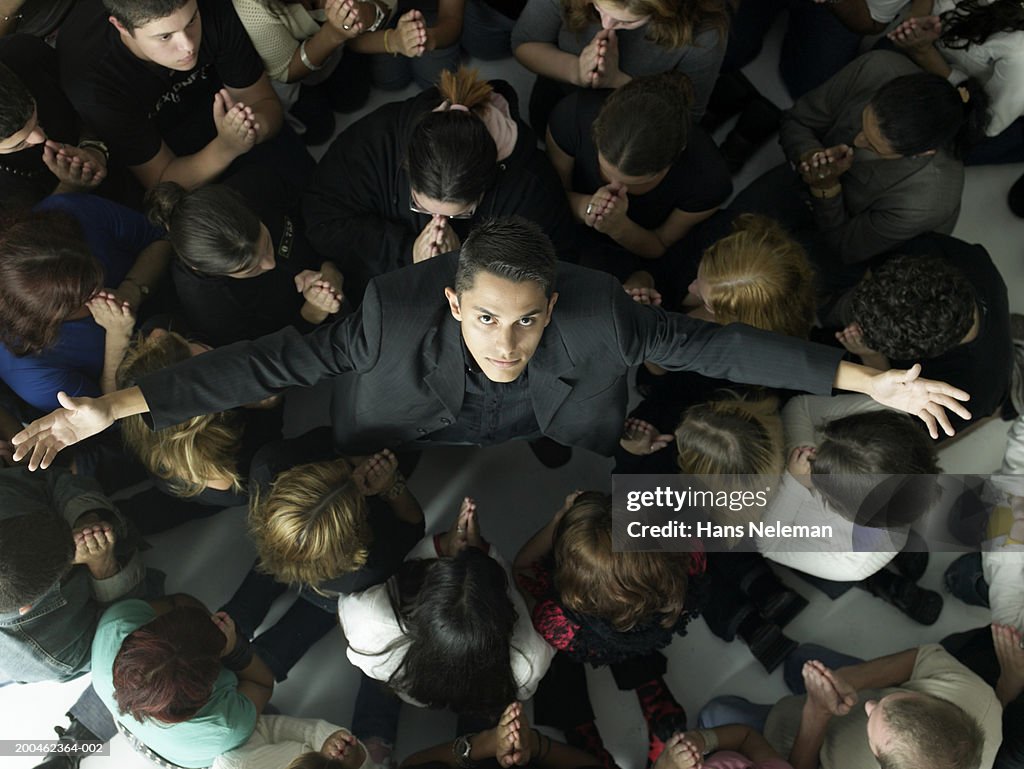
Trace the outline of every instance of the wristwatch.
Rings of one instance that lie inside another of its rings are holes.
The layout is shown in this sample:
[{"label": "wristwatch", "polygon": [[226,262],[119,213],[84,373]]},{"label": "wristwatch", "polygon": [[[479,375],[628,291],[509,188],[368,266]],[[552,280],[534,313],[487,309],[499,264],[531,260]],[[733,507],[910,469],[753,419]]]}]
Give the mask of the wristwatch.
[{"label": "wristwatch", "polygon": [[374,22],[365,30],[368,32],[373,32],[378,31],[385,22],[389,16],[379,2],[375,0],[359,0],[360,2],[372,4],[376,14]]},{"label": "wristwatch", "polygon": [[105,160],[109,160],[109,148],[105,143],[97,139],[83,139],[78,145],[79,148],[84,149],[94,149],[98,151],[103,155]]},{"label": "wristwatch", "polygon": [[452,748],[456,763],[461,769],[473,769],[478,765],[470,757],[472,748],[471,739],[477,733],[470,733],[459,737],[453,742]]}]

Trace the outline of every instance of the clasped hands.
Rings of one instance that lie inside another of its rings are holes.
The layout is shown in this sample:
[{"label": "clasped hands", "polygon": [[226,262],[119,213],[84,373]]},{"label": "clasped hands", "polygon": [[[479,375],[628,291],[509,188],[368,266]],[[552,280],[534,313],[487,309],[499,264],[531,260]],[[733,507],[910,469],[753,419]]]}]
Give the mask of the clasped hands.
[{"label": "clasped hands", "polygon": [[619,66],[619,52],[616,34],[614,30],[601,29],[578,56],[578,84],[583,87],[601,89],[613,89],[625,84],[630,78],[622,72]]},{"label": "clasped hands", "polygon": [[843,716],[849,713],[858,702],[858,695],[851,685],[838,673],[827,667],[819,660],[811,660],[804,663],[802,674],[807,694],[804,708],[819,715],[832,716]]},{"label": "clasped hands", "polygon": [[942,23],[940,17],[935,15],[907,18],[886,35],[897,47],[913,51],[926,49],[934,43],[942,34]]},{"label": "clasped hands", "polygon": [[58,180],[60,184],[72,191],[86,191],[96,188],[107,176],[107,160],[99,150],[68,145],[48,139],[43,146],[43,162]]},{"label": "clasped hands", "polygon": [[436,545],[442,556],[453,557],[463,550],[469,547],[474,547],[487,552],[490,545],[484,540],[480,531],[475,500],[470,497],[464,497],[459,512],[449,531],[436,537]]},{"label": "clasped hands", "polygon": [[811,150],[802,155],[797,165],[797,170],[805,183],[812,187],[820,189],[828,189],[839,183],[839,178],[852,167],[854,156],[854,149],[845,143],[828,148]]},{"label": "clasped hands", "polygon": [[598,189],[591,197],[584,211],[583,223],[614,239],[620,232],[626,221],[629,203],[626,189],[624,185],[614,182]]},{"label": "clasped hands", "polygon": [[308,304],[315,310],[328,315],[338,313],[344,298],[343,289],[344,280],[341,273],[329,262],[324,262],[320,271],[306,270],[299,273],[294,279],[297,292],[301,293]]},{"label": "clasped hands", "polygon": [[416,239],[413,246],[413,263],[419,263],[435,257],[441,254],[459,250],[461,243],[460,239],[451,226],[449,219],[445,216],[433,215],[427,224]]}]

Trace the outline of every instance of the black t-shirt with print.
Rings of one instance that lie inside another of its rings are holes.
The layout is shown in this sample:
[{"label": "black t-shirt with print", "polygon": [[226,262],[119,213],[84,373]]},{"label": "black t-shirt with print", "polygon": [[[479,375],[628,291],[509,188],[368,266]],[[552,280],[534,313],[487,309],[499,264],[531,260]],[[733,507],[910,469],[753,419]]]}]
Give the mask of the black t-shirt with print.
[{"label": "black t-shirt with print", "polygon": [[222,0],[198,0],[202,37],[196,66],[188,72],[175,71],[137,58],[123,43],[117,30],[109,21],[101,0],[82,0],[70,14],[57,41],[63,87],[80,114],[109,145],[113,163],[131,166],[144,164],[158,154],[163,140],[178,157],[197,153],[217,135],[212,112],[215,93],[224,86],[241,89],[255,84],[265,69],[231,4]]}]

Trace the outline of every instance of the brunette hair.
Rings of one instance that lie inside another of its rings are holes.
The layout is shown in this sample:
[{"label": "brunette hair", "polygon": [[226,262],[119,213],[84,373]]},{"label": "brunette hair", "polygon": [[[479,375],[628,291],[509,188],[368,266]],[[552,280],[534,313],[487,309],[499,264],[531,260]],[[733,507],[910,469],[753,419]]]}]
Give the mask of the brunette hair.
[{"label": "brunette hair", "polygon": [[[715,29],[718,34],[720,45],[724,45],[730,21],[725,0],[624,0],[613,4],[636,16],[650,16],[646,26],[647,38],[662,47],[673,49],[691,45],[695,37],[703,30],[709,28]],[[600,18],[590,0],[562,0],[563,16],[567,26],[572,31],[581,32]]]},{"label": "brunette hair", "polygon": [[[171,491],[179,497],[194,497],[204,490],[210,480],[229,480],[237,493],[243,486],[237,469],[236,459],[241,441],[242,427],[229,411],[193,417],[185,422],[159,430],[151,430],[140,415],[129,416],[120,422],[122,437],[127,447],[138,456],[149,472],[166,481]],[[117,370],[116,385],[122,389],[136,385],[141,377],[191,358],[192,354],[187,340],[177,333],[168,332],[157,336],[136,337]]]},{"label": "brunette hair", "polygon": [[443,99],[450,105],[462,105],[470,111],[449,109],[424,113],[417,122],[406,150],[406,161],[412,189],[435,200],[444,202],[467,203],[477,200],[493,185],[498,172],[496,144],[482,121],[476,113],[485,107],[493,89],[488,82],[479,79],[477,71],[461,68],[456,72],[442,71],[438,88]]},{"label": "brunette hair", "polygon": [[[948,149],[954,157],[962,159],[971,148],[985,137],[985,130],[989,121],[989,99],[981,83],[972,77],[955,87],[945,78],[932,73],[920,72],[899,77],[885,83],[871,98],[870,104],[878,121],[878,127],[895,152],[903,156],[912,156],[942,149]],[[960,88],[964,88],[968,98],[964,100]]]},{"label": "brunette hair", "polygon": [[51,515],[24,514],[16,517],[0,520],[0,613],[9,613],[31,604],[71,570],[76,550],[69,525],[61,518]]},{"label": "brunette hair", "polygon": [[686,148],[690,124],[689,107],[693,97],[692,87],[688,78],[681,73],[671,71],[661,74],[636,78],[611,93],[604,102],[591,130],[594,143],[602,156],[622,173],[631,176],[641,176],[656,173],[672,165]]},{"label": "brunette hair", "polygon": [[883,409],[849,416],[834,420],[823,427],[824,436],[812,463],[812,474],[815,491],[846,518],[862,526],[889,527],[909,525],[929,509],[937,498],[939,489],[933,476],[940,472],[934,443],[909,415]]},{"label": "brunette hair", "polygon": [[225,637],[206,612],[198,607],[187,606],[175,608],[138,628],[124,639],[113,663],[114,697],[120,713],[130,715],[141,723],[148,719],[168,724],[189,721],[209,700],[222,667],[220,657],[226,642]]},{"label": "brunette hair", "polygon": [[671,628],[677,622],[686,602],[690,556],[684,552],[614,552],[612,545],[612,508],[610,496],[595,492],[585,492],[578,497],[562,519],[554,535],[554,583],[561,601],[571,611],[604,619],[620,632],[627,632],[644,622],[655,619],[664,627]]},{"label": "brunette hair", "polygon": [[474,228],[464,241],[460,250],[454,288],[459,296],[473,287],[476,275],[481,271],[515,283],[536,282],[543,290],[546,297],[551,298],[555,285],[557,258],[554,248],[549,238],[537,224],[520,217],[507,217],[486,221]]},{"label": "brunette hair", "polygon": [[342,459],[301,465],[282,472],[276,478],[269,493],[250,499],[249,531],[259,554],[259,568],[282,582],[315,586],[327,580],[356,570],[366,563],[373,534],[368,522],[366,501],[355,486],[349,464]]},{"label": "brunette hair", "polygon": [[991,37],[1001,32],[1011,32],[1024,30],[1024,5],[1018,0],[992,0],[984,3],[977,0],[958,0],[954,7],[940,15],[942,25],[941,40],[948,49],[968,49],[972,44],[981,45]]},{"label": "brunette hair", "polygon": [[104,269],[90,251],[77,221],[69,215],[58,211],[25,212],[0,230],[0,340],[16,357],[41,352],[56,343],[63,322],[80,309],[104,284]]},{"label": "brunette hair", "polygon": [[259,260],[259,241],[261,234],[261,222],[238,192],[224,185],[209,185],[190,191],[173,182],[162,182],[146,193],[145,204],[150,221],[166,230],[171,244],[180,260],[191,269],[201,274],[220,276],[243,272],[253,267]]},{"label": "brunette hair", "polygon": [[36,105],[32,95],[22,80],[8,67],[0,62],[0,139],[6,139],[24,129],[32,115]]},{"label": "brunette hair", "polygon": [[718,241],[706,250],[698,268],[698,278],[704,282],[706,291],[704,298],[718,323],[741,322],[761,329],[806,339],[815,321],[816,305],[814,274],[805,250],[773,220],[756,214],[743,214],[735,220],[732,234]]},{"label": "brunette hair", "polygon": [[138,27],[165,18],[186,5],[189,0],[103,0],[103,4],[109,14],[117,20],[129,33],[134,34],[134,30]]},{"label": "brunette hair", "polygon": [[977,309],[976,292],[961,270],[942,256],[923,255],[911,256],[893,256],[862,280],[853,290],[851,304],[852,317],[860,326],[866,345],[890,358],[906,360],[935,358],[958,346],[973,326]]},{"label": "brunette hair", "polygon": [[430,707],[448,707],[457,712],[496,714],[517,697],[517,686],[512,674],[510,644],[518,614],[508,594],[508,578],[502,566],[477,548],[469,547],[452,557],[406,561],[387,585],[392,606],[403,632],[403,638],[383,651],[387,654],[397,646],[405,646],[401,664],[388,681],[389,685]]}]

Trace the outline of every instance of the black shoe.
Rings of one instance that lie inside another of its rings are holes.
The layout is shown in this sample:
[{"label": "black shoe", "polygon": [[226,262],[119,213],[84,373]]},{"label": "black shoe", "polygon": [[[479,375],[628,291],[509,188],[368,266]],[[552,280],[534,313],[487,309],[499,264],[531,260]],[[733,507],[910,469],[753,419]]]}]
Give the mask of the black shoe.
[{"label": "black shoe", "polygon": [[[97,736],[90,731],[75,718],[69,714],[70,724],[66,729],[60,726],[54,727],[59,739],[59,743],[90,742],[102,742]],[[87,753],[69,753],[53,751],[49,753],[42,763],[38,764],[34,769],[78,769],[80,762]]]},{"label": "black shoe", "polygon": [[527,443],[535,456],[546,468],[555,469],[564,466],[572,459],[572,448],[564,446],[547,437],[542,437]]},{"label": "black shoe", "polygon": [[1019,217],[1024,218],[1024,174],[1012,185],[1009,191],[1007,201],[1009,207],[1014,214]]},{"label": "black shoe", "polygon": [[866,581],[870,592],[893,605],[913,620],[924,625],[932,625],[937,621],[943,606],[942,596],[935,592],[921,587],[905,577],[883,570]]},{"label": "black shoe", "polygon": [[912,582],[917,582],[924,574],[927,568],[929,561],[929,556],[928,552],[914,552],[900,551],[893,560],[892,563],[899,573]]},{"label": "black shoe", "polygon": [[782,628],[790,622],[808,606],[808,600],[795,591],[785,589],[774,594],[759,607],[761,615],[764,619]]},{"label": "black shoe", "polygon": [[765,98],[760,96],[745,107],[736,125],[728,135],[720,147],[720,151],[725,159],[730,172],[734,175],[740,171],[758,149],[770,139],[778,130],[781,119],[781,109]]},{"label": "black shoe", "polygon": [[752,654],[769,674],[778,668],[785,660],[798,646],[797,642],[785,636],[780,627],[774,624],[763,623],[748,640],[748,645]]}]

